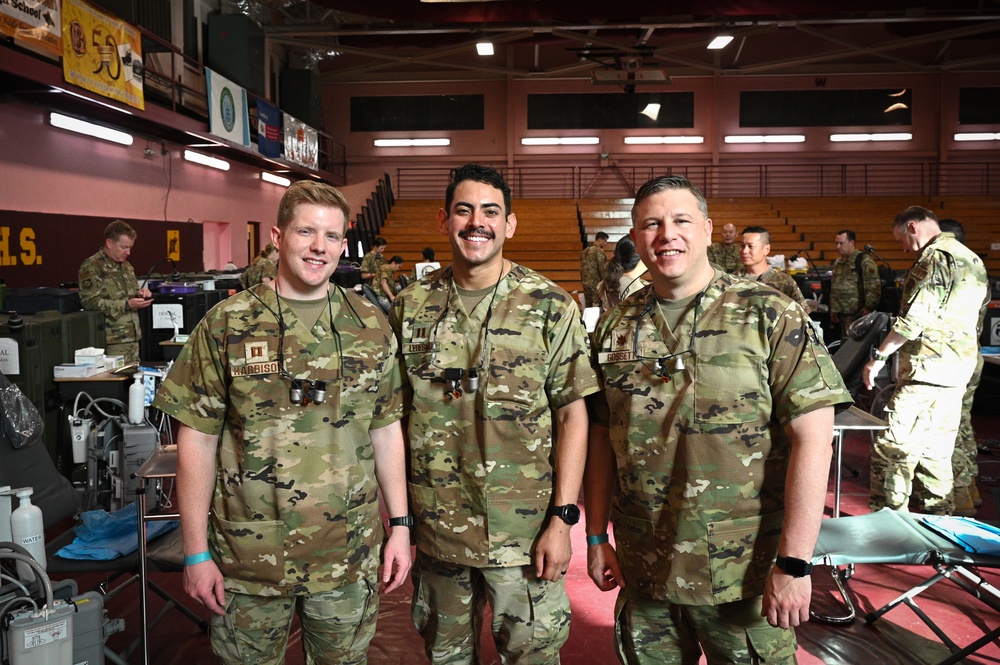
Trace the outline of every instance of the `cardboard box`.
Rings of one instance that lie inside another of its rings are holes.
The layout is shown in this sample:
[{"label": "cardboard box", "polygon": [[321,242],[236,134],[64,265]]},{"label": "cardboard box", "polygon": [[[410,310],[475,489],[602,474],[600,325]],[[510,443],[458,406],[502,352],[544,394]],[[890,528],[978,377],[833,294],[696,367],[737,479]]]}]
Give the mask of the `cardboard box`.
[{"label": "cardboard box", "polygon": [[89,364],[72,364],[66,363],[53,366],[53,374],[54,378],[85,378],[97,375],[105,371],[103,365]]},{"label": "cardboard box", "polygon": [[111,355],[109,356],[105,356],[104,365],[106,371],[112,371],[115,369],[123,367],[125,363],[124,360],[124,356],[120,355]]}]

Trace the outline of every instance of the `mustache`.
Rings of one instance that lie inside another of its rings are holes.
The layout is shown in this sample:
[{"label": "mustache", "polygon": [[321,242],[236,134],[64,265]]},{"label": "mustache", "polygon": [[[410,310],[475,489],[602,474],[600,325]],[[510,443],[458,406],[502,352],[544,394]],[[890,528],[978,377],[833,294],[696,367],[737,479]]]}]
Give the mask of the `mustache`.
[{"label": "mustache", "polygon": [[458,236],[464,240],[473,235],[482,236],[491,239],[495,239],[496,237],[495,233],[483,227],[479,227],[471,229],[466,229],[459,232]]}]

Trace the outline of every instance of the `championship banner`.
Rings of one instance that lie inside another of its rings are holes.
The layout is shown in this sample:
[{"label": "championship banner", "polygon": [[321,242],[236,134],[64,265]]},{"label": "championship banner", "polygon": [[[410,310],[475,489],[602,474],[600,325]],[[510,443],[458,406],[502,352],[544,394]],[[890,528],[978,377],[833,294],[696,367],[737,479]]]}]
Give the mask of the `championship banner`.
[{"label": "championship banner", "polygon": [[315,170],[318,169],[318,134],[316,130],[284,112],[283,117],[285,159],[294,162]]},{"label": "championship banner", "polygon": [[62,56],[62,27],[58,0],[0,0],[0,34],[10,36],[27,47],[55,58]]},{"label": "championship banner", "polygon": [[250,146],[250,138],[247,108],[247,97],[245,89],[216,72],[206,67],[206,79],[209,113],[209,129],[212,134],[244,146]]},{"label": "championship banner", "polygon": [[258,137],[258,152],[264,156],[276,158],[281,157],[282,145],[281,140],[282,114],[279,109],[259,99],[256,104],[257,109]]},{"label": "championship banner", "polygon": [[122,102],[139,109],[144,109],[142,52],[140,32],[132,26],[97,10],[81,0],[62,0],[63,61],[64,78],[68,82],[103,96]]}]

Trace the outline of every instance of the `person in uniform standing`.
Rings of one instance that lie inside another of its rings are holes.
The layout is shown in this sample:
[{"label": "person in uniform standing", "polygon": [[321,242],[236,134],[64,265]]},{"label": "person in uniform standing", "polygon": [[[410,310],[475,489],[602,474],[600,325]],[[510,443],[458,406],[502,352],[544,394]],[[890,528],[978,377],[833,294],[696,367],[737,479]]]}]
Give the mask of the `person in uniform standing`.
[{"label": "person in uniform standing", "polygon": [[598,306],[598,287],[600,283],[606,276],[608,261],[605,249],[609,236],[606,232],[600,231],[595,236],[594,243],[584,249],[581,255],[581,281],[584,291],[586,307]]},{"label": "person in uniform standing", "polygon": [[894,510],[907,510],[912,495],[919,513],[950,514],[954,511],[954,481],[952,458],[961,415],[962,397],[977,365],[979,317],[990,297],[985,266],[978,256],[955,239],[953,233],[942,233],[935,213],[913,205],[897,215],[892,224],[893,234],[905,251],[918,256],[905,277],[899,314],[888,334],[863,368],[863,381],[869,389],[891,355],[898,351],[898,381],[887,407],[888,428],[878,435],[872,449],[869,505],[873,511],[887,507]]},{"label": "person in uniform standing", "polygon": [[492,610],[491,631],[503,663],[556,663],[569,633],[570,613],[564,578],[571,557],[570,528],[579,520],[578,498],[586,455],[587,415],[584,397],[597,390],[586,333],[576,304],[568,293],[540,274],[503,258],[504,241],[514,235],[517,219],[510,209],[510,190],[500,174],[491,167],[471,163],[454,170],[437,221],[451,242],[453,263],[426,276],[397,294],[391,317],[403,354],[409,397],[410,496],[416,519],[412,617],[431,663],[479,663],[480,634],[487,602]]},{"label": "person in uniform standing", "polygon": [[378,291],[374,282],[376,276],[380,267],[385,263],[384,253],[387,246],[387,241],[381,237],[376,237],[369,252],[363,257],[360,269],[361,275],[361,279],[366,283],[370,285]]},{"label": "person in uniform standing", "polygon": [[736,228],[732,223],[727,223],[722,228],[722,243],[712,243],[708,249],[708,258],[711,265],[720,270],[734,274],[740,272],[743,268],[740,251],[740,245]]},{"label": "person in uniform standing", "polygon": [[877,265],[869,255],[856,250],[856,235],[853,230],[846,229],[836,232],[835,241],[839,257],[833,262],[830,301],[830,314],[831,322],[839,325],[841,337],[846,337],[848,328],[856,319],[875,311],[881,297],[881,284]]},{"label": "person in uniform standing", "polygon": [[[152,404],[179,421],[177,481],[183,545],[185,591],[211,611],[211,645],[223,663],[283,663],[292,615],[300,617],[307,663],[365,664],[377,614],[380,552],[384,560],[382,579],[386,593],[402,584],[410,568],[410,517],[407,508],[401,377],[397,343],[384,315],[362,298],[329,283],[344,248],[349,205],[339,191],[322,183],[301,180],[288,188],[279,205],[278,220],[270,235],[280,254],[276,280],[244,290],[216,306],[198,323]],[[389,516],[390,535],[386,538],[379,510],[379,490]]]},{"label": "person in uniform standing", "polygon": [[790,297],[808,312],[810,307],[798,286],[790,275],[769,265],[766,259],[770,252],[770,235],[766,228],[759,226],[750,226],[743,230],[740,248],[740,255],[743,266],[743,270],[736,272],[738,276],[765,284]]},{"label": "person in uniform standing", "polygon": [[[795,663],[795,626],[809,619],[811,558],[824,511],[835,407],[847,408],[852,399],[802,307],[780,292],[713,268],[706,257],[713,229],[703,194],[682,176],[654,178],[639,189],[632,212],[632,237],[653,283],[602,316],[593,335],[594,350],[603,392],[590,400],[592,422],[585,481],[589,575],[604,592],[617,588],[615,640],[622,663],[696,663],[703,652],[709,663]],[[614,523],[614,546],[606,529]]]},{"label": "person in uniform standing", "polygon": [[139,362],[139,343],[141,332],[138,311],[150,306],[153,302],[151,293],[145,285],[140,287],[131,264],[127,260],[134,245],[137,235],[134,229],[123,220],[115,220],[105,228],[103,247],[81,264],[78,277],[79,293],[83,309],[101,312],[105,319],[105,355],[122,355],[126,365]]}]

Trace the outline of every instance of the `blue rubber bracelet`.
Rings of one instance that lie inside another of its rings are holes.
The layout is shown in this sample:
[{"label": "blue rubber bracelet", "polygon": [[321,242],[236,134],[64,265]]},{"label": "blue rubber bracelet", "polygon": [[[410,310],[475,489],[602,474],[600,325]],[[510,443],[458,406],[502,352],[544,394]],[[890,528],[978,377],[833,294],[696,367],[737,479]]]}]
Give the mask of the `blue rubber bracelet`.
[{"label": "blue rubber bracelet", "polygon": [[585,538],[588,546],[594,546],[602,544],[605,544],[609,542],[609,537],[607,533],[603,534],[595,535],[589,535]]},{"label": "blue rubber bracelet", "polygon": [[184,558],[184,565],[189,566],[194,565],[211,560],[212,557],[210,551],[205,551],[191,555],[186,555]]}]

